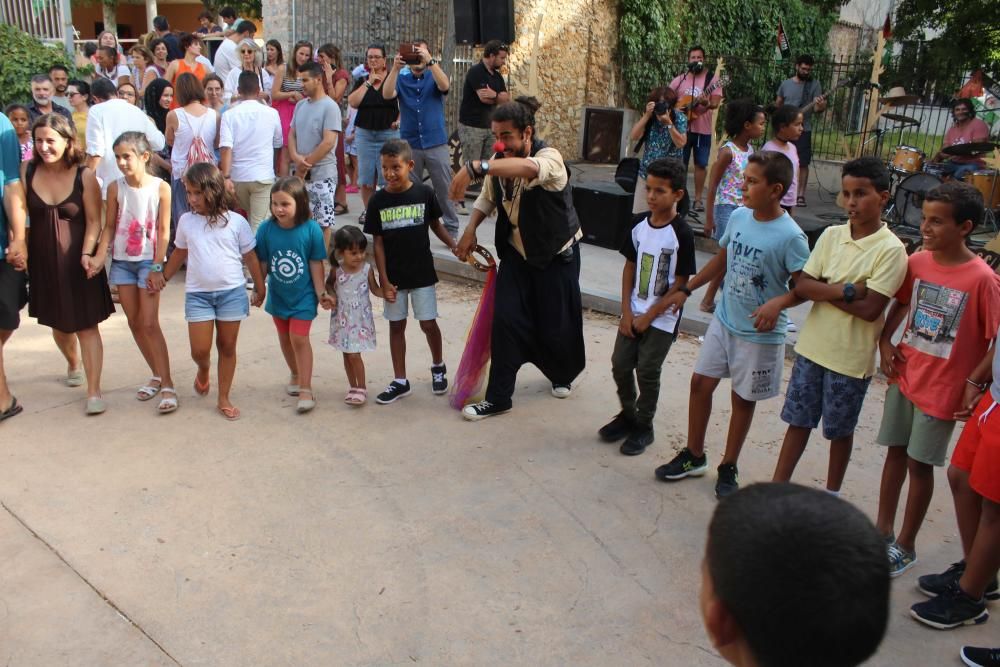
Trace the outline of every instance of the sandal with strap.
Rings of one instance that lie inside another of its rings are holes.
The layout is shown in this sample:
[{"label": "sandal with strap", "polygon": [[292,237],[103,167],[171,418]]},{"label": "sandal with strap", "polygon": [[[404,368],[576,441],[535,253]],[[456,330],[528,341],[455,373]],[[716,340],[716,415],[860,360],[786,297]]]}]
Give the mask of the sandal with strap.
[{"label": "sandal with strap", "polygon": [[16,398],[12,394],[11,399],[11,403],[8,408],[0,412],[0,422],[20,414],[23,410],[23,406],[19,404]]},{"label": "sandal with strap", "polygon": [[347,205],[343,204],[344,203],[337,202],[334,207],[335,215],[344,215],[349,213],[349,209]]},{"label": "sandal with strap", "polygon": [[807,203],[805,197],[803,196],[798,196],[796,202],[796,207],[807,207]]},{"label": "sandal with strap", "polygon": [[217,408],[220,414],[221,414],[229,421],[235,421],[240,419],[241,415],[240,410],[234,406],[228,407],[219,407]]},{"label": "sandal with strap", "polygon": [[[158,394],[162,389],[161,378],[156,376],[150,377],[149,384],[138,388],[136,398],[140,401],[148,401]],[[151,383],[157,382],[155,386]]]},{"label": "sandal with strap", "polygon": [[196,394],[200,396],[205,396],[209,394],[210,388],[210,382],[208,379],[202,386],[199,382],[197,374],[194,380],[194,390]]},{"label": "sandal with strap", "polygon": [[179,405],[176,391],[171,387],[163,387],[161,390],[161,399],[158,406],[158,412],[161,414],[168,414],[177,410]]},{"label": "sandal with strap", "polygon": [[367,390],[363,388],[352,388],[345,399],[345,402],[353,406],[360,406],[366,403],[367,397]]}]

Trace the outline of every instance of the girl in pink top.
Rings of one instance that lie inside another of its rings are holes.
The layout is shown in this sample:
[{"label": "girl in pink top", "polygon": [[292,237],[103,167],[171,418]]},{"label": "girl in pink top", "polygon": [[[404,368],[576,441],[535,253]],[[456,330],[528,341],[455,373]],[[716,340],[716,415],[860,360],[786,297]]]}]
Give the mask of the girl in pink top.
[{"label": "girl in pink top", "polygon": [[791,215],[793,214],[798,188],[798,181],[799,161],[796,147],[793,142],[797,141],[803,132],[803,116],[798,107],[790,105],[783,105],[771,111],[772,139],[765,143],[762,150],[770,150],[779,152],[787,156],[792,163],[793,171],[793,181],[781,201],[781,206]]}]

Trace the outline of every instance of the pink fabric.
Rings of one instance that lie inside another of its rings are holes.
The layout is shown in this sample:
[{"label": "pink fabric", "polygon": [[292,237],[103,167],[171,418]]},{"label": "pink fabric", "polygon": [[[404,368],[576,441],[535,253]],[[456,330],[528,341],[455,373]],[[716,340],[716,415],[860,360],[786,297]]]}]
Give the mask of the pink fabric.
[{"label": "pink fabric", "polygon": [[473,401],[482,393],[488,372],[491,346],[491,335],[495,303],[496,279],[496,268],[491,268],[488,273],[479,305],[472,321],[461,360],[450,391],[449,402],[453,408],[460,410]]},{"label": "pink fabric", "polygon": [[[946,131],[943,144],[944,147],[968,143],[985,142],[989,140],[989,127],[982,119],[974,118],[960,126],[954,125]],[[980,159],[969,156],[957,156],[950,159],[955,162],[986,164]]]},{"label": "pink fabric", "polygon": [[799,170],[799,161],[796,146],[790,142],[786,142],[783,148],[773,139],[765,143],[761,150],[779,152],[787,156],[792,163],[793,169],[793,175],[792,182],[781,201],[782,205],[788,207],[795,207],[797,198]]},{"label": "pink fabric", "polygon": [[282,131],[283,141],[283,146],[287,146],[290,125],[294,111],[295,103],[291,100],[277,100],[271,106],[278,111]]}]

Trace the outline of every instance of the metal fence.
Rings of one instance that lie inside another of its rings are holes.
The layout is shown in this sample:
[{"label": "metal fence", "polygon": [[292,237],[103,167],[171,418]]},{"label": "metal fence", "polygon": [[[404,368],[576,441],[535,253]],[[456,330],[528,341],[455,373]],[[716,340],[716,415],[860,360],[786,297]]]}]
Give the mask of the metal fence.
[{"label": "metal fence", "polygon": [[4,22],[15,26],[27,33],[46,41],[57,41],[62,43],[64,37],[63,30],[63,19],[60,0],[0,0],[0,17]]},{"label": "metal fence", "polygon": [[[882,95],[892,87],[902,86],[908,94],[919,98],[915,102],[890,108],[885,111],[896,118],[881,118],[875,131],[864,126],[868,107],[868,83],[872,69],[871,57],[854,57],[816,62],[813,73],[825,92],[830,92],[827,110],[811,117],[813,156],[822,159],[842,159],[853,156],[859,142],[864,143],[863,154],[890,159],[897,146],[912,146],[930,156],[940,149],[944,133],[952,123],[948,105],[972,74],[967,67],[942,63],[925,62],[905,51],[900,55],[885,62],[886,68],[880,78]],[[725,74],[731,79],[725,90],[726,99],[750,98],[763,105],[773,102],[780,82],[794,74],[793,64],[787,61],[749,59],[736,56],[725,56]],[[674,71],[684,71],[686,63],[677,61]],[[723,112],[717,115],[717,128],[721,132]]]}]

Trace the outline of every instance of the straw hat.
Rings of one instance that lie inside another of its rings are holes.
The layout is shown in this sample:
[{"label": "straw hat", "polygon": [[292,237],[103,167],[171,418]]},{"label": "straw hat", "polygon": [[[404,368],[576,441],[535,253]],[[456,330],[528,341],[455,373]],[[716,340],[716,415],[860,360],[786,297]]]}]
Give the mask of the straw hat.
[{"label": "straw hat", "polygon": [[906,93],[905,88],[899,86],[890,88],[887,93],[881,96],[881,101],[896,106],[914,104],[920,101],[920,97],[916,95],[910,95]]}]

